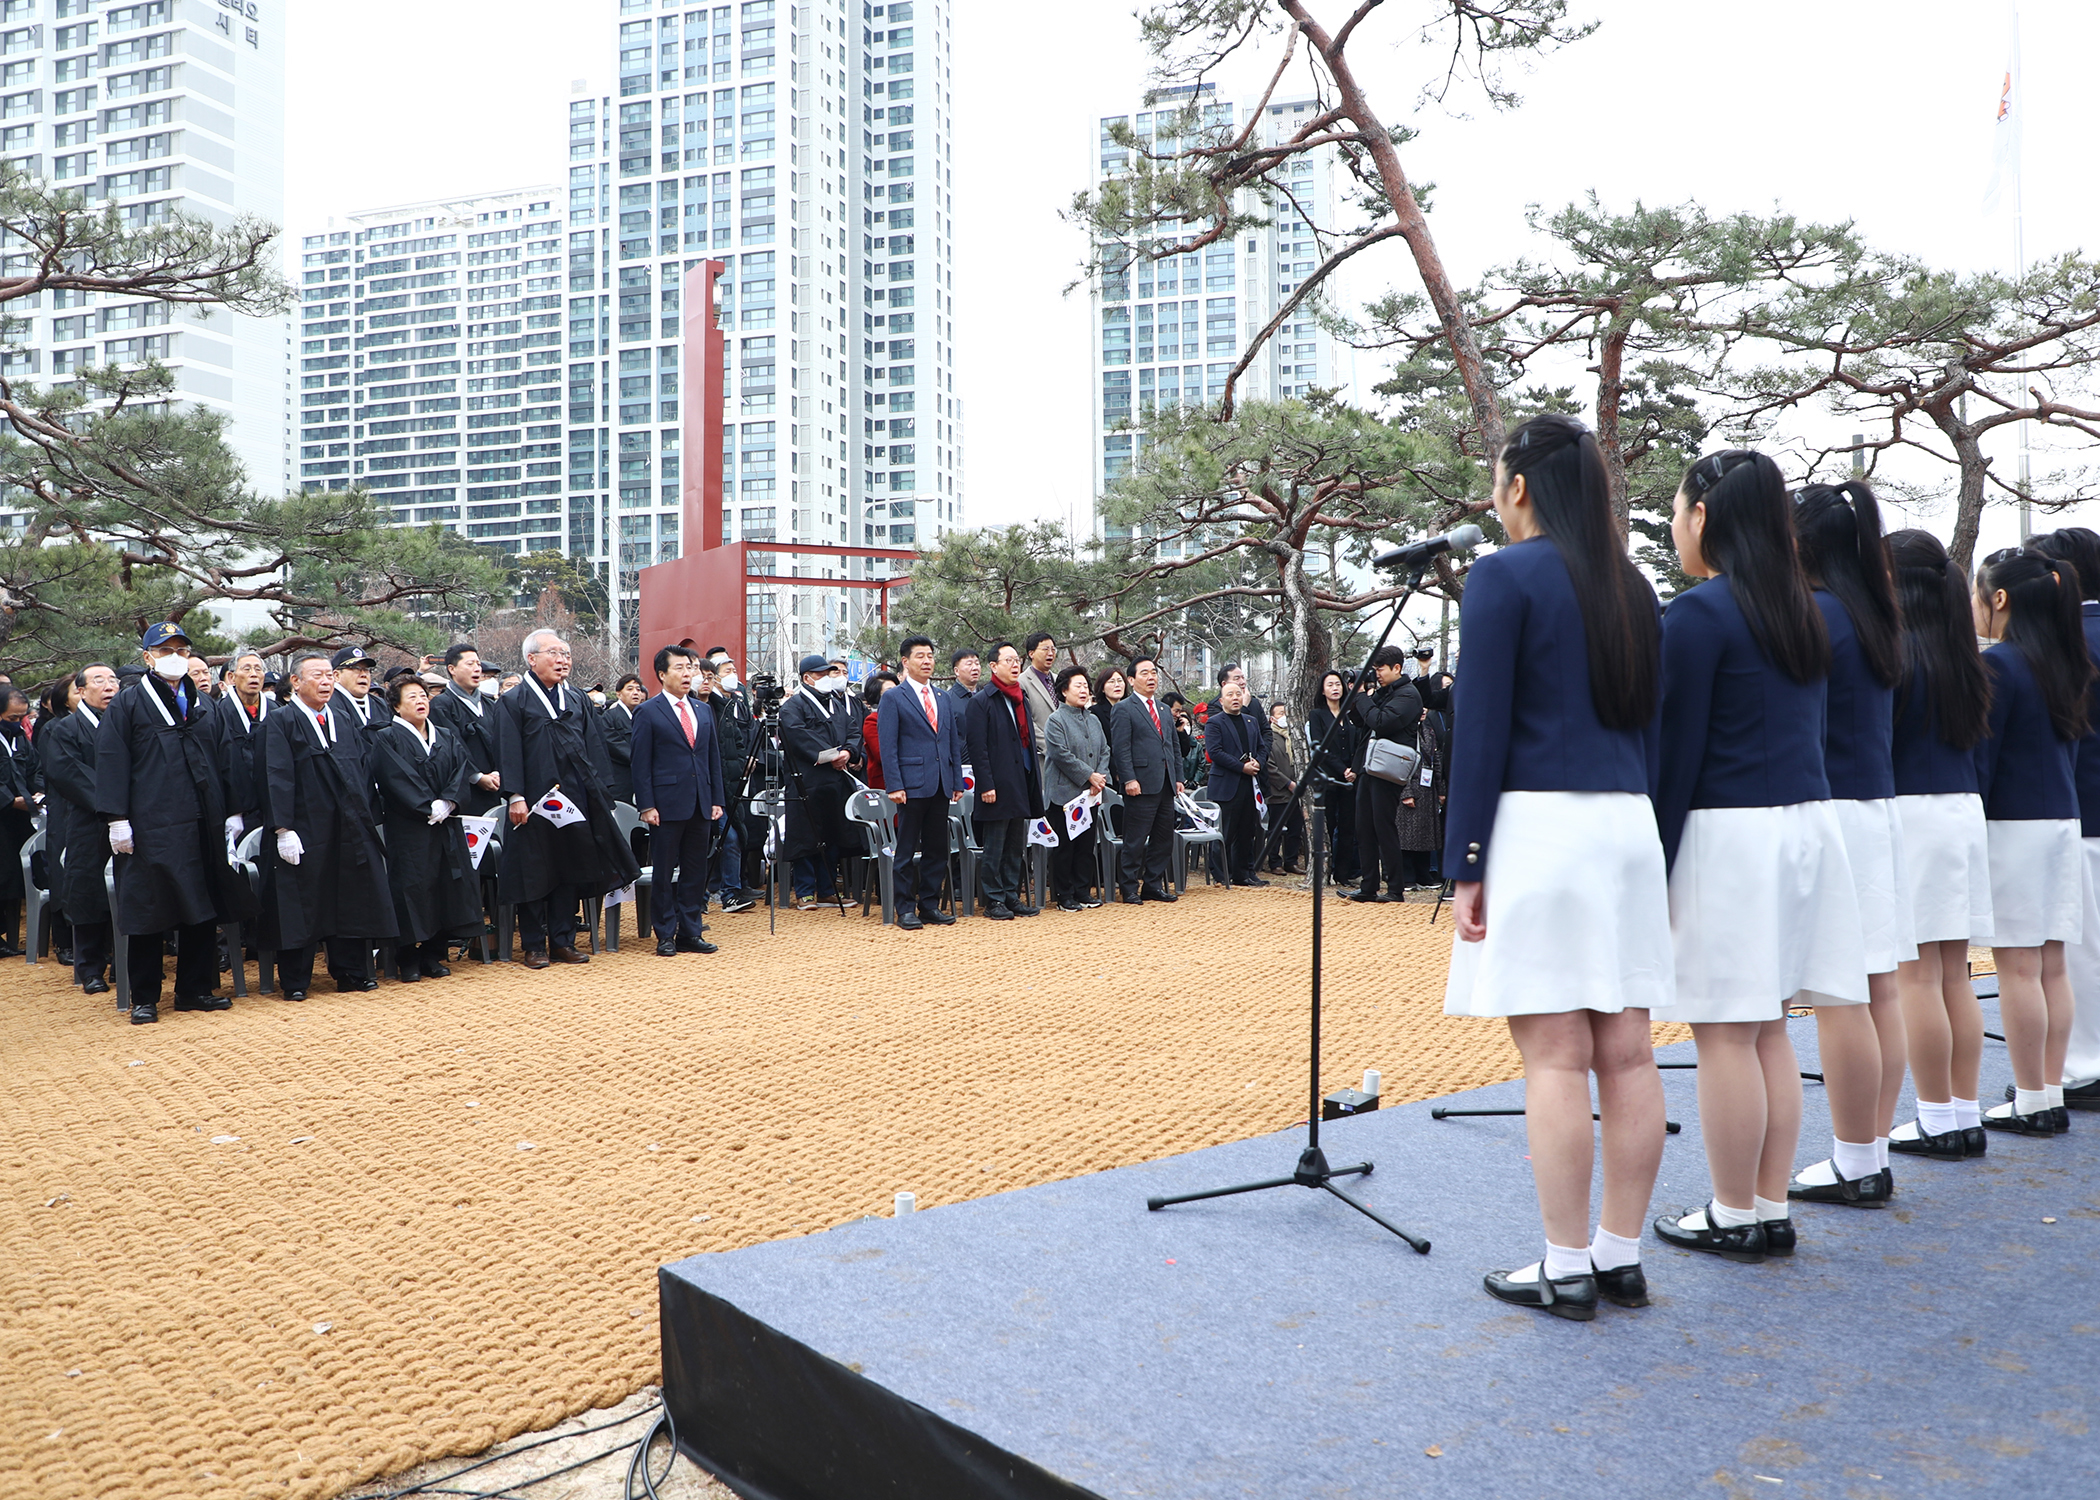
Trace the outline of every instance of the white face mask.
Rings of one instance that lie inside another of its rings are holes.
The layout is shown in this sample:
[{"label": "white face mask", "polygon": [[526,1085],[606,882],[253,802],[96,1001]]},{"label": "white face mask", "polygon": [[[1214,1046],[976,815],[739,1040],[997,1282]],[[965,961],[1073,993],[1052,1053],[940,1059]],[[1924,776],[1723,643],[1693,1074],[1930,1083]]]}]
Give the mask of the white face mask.
[{"label": "white face mask", "polygon": [[478,691],[481,695],[491,697],[498,696],[499,684],[496,679],[483,679],[478,685]]},{"label": "white face mask", "polygon": [[173,683],[186,677],[189,669],[189,663],[187,658],[174,655],[170,655],[153,659],[152,670],[164,680]]},{"label": "white face mask", "polygon": [[817,685],[818,690],[825,693],[836,693],[842,690],[846,685],[844,680],[835,676],[827,676],[819,681]]},{"label": "white face mask", "polygon": [[738,679],[736,673],[732,670],[725,669],[719,675],[719,683],[723,689],[733,691],[738,685]]},{"label": "white face mask", "polygon": [[604,694],[594,692],[589,695],[591,702],[596,706],[603,707],[607,701]]}]

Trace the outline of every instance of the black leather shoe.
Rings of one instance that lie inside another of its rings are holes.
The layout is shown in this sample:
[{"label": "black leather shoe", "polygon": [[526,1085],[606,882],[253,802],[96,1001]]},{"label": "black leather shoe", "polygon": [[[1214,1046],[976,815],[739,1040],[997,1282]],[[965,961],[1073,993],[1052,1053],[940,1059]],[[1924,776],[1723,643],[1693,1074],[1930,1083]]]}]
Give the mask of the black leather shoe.
[{"label": "black leather shoe", "polygon": [[717,945],[702,939],[690,939],[680,938],[675,945],[678,952],[685,953],[711,954],[718,951]]},{"label": "black leather shoe", "polygon": [[451,976],[451,969],[445,963],[420,964],[418,970],[422,977],[432,979],[447,977]]},{"label": "black leather shoe", "polygon": [[1090,895],[1082,898],[1079,904],[1084,909],[1097,909],[1103,905],[1103,901],[1099,898]]},{"label": "black leather shoe", "polygon": [[405,983],[413,983],[420,982],[423,977],[419,969],[411,967],[398,970],[396,982]]},{"label": "black leather shoe", "polygon": [[160,1017],[155,1003],[134,1004],[129,1011],[130,1024],[137,1025],[156,1023]]},{"label": "black leather shoe", "polygon": [[1596,1317],[1599,1288],[1595,1275],[1587,1274],[1556,1280],[1547,1280],[1541,1267],[1536,1280],[1529,1282],[1511,1282],[1509,1271],[1493,1271],[1483,1277],[1484,1288],[1493,1297],[1513,1305],[1537,1308],[1557,1317],[1573,1321],[1592,1321]]},{"label": "black leather shoe", "polygon": [[1982,1117],[1982,1128],[1989,1130],[1997,1130],[2015,1134],[2034,1136],[2052,1136],[2057,1133],[2052,1109],[2045,1108],[2030,1115],[2013,1113],[2001,1117],[1987,1111]]},{"label": "black leather shoe", "polygon": [[1961,1133],[1965,1159],[1983,1158],[1988,1152],[1988,1136],[1980,1126],[1962,1128]]},{"label": "black leather shoe", "polygon": [[1712,1204],[1705,1206],[1709,1227],[1688,1231],[1680,1227],[1678,1221],[1700,1210],[1687,1209],[1656,1219],[1652,1227],[1660,1239],[1681,1248],[1715,1254],[1725,1259],[1745,1263],[1759,1263],[1765,1259],[1768,1249],[1765,1226],[1761,1223],[1725,1228],[1716,1227],[1712,1220]]},{"label": "black leather shoe", "polygon": [[919,914],[922,921],[928,923],[941,926],[954,925],[956,919],[953,914],[936,909],[931,911],[923,911]]},{"label": "black leather shoe", "polygon": [[2075,1086],[2066,1086],[2064,1090],[2065,1106],[2070,1109],[2100,1111],[2100,1080],[2087,1084]]},{"label": "black leather shoe", "polygon": [[2057,1134],[2068,1134],[2070,1130],[2070,1119],[2067,1105],[2051,1107],[2048,1112],[2054,1129]]},{"label": "black leather shoe", "polygon": [[922,931],[925,924],[916,912],[907,911],[899,915],[895,923],[902,931]]},{"label": "black leather shoe", "polygon": [[366,978],[336,979],[336,989],[338,993],[360,993],[374,990],[378,987],[376,979]]},{"label": "black leather shoe", "polygon": [[85,994],[96,995],[107,993],[111,986],[101,975],[97,974],[89,979],[82,987]]},{"label": "black leather shoe", "polygon": [[1002,921],[1013,920],[1015,915],[1013,911],[1002,903],[992,903],[985,908],[984,915],[989,919]]},{"label": "black leather shoe", "polygon": [[1836,1203],[1865,1208],[1880,1208],[1886,1205],[1892,1186],[1892,1178],[1886,1179],[1879,1170],[1856,1180],[1844,1179],[1841,1175],[1836,1182],[1826,1185],[1803,1185],[1791,1181],[1787,1191],[1788,1200],[1818,1203]]},{"label": "black leather shoe", "polygon": [[288,1002],[302,1002],[307,999],[308,992],[302,989],[281,991],[281,998]]},{"label": "black leather shoe", "polygon": [[231,1006],[231,998],[210,994],[196,996],[177,995],[174,999],[174,1010],[190,1012],[212,1012],[229,1010]]},{"label": "black leather shoe", "polygon": [[1797,1241],[1796,1231],[1790,1219],[1761,1221],[1766,1240],[1766,1255],[1771,1256],[1790,1256],[1795,1252]]},{"label": "black leather shoe", "polygon": [[1040,908],[1027,902],[1013,906],[1012,910],[1014,915],[1018,917],[1026,917],[1038,914]]},{"label": "black leather shoe", "polygon": [[1271,883],[1257,876],[1252,876],[1239,879],[1234,883],[1245,886],[1266,887]]},{"label": "black leather shoe", "polygon": [[1142,900],[1170,903],[1178,901],[1178,895],[1161,887],[1147,886],[1141,889]]},{"label": "black leather shoe", "polygon": [[1593,1274],[1599,1295],[1617,1306],[1633,1308],[1650,1306],[1647,1284],[1641,1265],[1636,1263],[1629,1266],[1607,1270],[1594,1270]]},{"label": "black leather shoe", "polygon": [[1344,898],[1353,902],[1361,904],[1380,904],[1389,903],[1391,898],[1383,894],[1374,893],[1370,894],[1360,892]]},{"label": "black leather shoe", "polygon": [[1888,1147],[1892,1153],[1923,1157],[1930,1159],[1956,1161],[1964,1159],[1965,1153],[1963,1132],[1958,1129],[1937,1135],[1928,1134],[1919,1123],[1917,1136],[1914,1140],[1891,1136]]},{"label": "black leather shoe", "polygon": [[675,940],[661,940],[656,945],[656,956],[671,957],[676,956],[679,950]]}]

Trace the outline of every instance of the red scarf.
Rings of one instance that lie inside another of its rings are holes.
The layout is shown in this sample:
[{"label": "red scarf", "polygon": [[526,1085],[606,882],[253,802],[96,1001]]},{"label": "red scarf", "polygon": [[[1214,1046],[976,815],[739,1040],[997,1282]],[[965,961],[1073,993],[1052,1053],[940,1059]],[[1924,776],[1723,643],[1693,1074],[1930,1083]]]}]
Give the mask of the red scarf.
[{"label": "red scarf", "polygon": [[1010,700],[1016,719],[1019,732],[1025,747],[1033,742],[1029,719],[1021,686],[1018,681],[1011,685],[1004,684],[994,676],[993,685]]}]

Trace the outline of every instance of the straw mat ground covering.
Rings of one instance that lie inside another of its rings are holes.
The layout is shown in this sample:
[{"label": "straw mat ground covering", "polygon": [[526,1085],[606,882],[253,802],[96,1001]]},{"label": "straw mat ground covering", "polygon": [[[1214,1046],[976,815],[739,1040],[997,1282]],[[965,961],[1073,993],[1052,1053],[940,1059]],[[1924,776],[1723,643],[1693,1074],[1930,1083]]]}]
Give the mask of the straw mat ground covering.
[{"label": "straw mat ground covering", "polygon": [[[264,997],[138,1029],[64,985],[57,966],[0,968],[0,1494],[42,1500],[336,1495],[356,1484],[619,1401],[659,1376],[654,1276],[659,1263],[886,1213],[900,1188],[931,1206],[1247,1137],[1302,1119],[1308,896],[1194,888],[1181,903],[901,933],[858,915],[784,913],[770,938],[761,911],[716,922],[721,954],[661,960],[640,943],[576,969],[459,964],[451,979],[290,1004]],[[1427,905],[1328,907],[1327,1089],[1382,1068],[1389,1098],[1419,1098],[1516,1076],[1504,1027],[1439,1015],[1451,916],[1430,927]]]}]

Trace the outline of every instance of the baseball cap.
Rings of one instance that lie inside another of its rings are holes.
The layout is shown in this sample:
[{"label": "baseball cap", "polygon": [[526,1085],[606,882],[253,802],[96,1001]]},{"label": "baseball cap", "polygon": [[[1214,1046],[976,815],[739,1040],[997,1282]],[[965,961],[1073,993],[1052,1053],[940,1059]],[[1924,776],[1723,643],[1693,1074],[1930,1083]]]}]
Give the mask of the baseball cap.
[{"label": "baseball cap", "polygon": [[148,627],[141,639],[141,650],[155,649],[174,641],[179,641],[186,645],[191,643],[181,626],[172,622],[162,622]]}]

